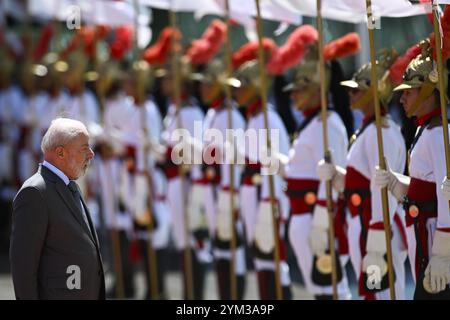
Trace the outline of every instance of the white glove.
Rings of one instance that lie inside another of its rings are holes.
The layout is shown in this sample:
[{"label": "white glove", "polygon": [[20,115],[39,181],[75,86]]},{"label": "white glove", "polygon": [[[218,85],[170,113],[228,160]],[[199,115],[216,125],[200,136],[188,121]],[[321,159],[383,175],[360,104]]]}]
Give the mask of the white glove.
[{"label": "white glove", "polygon": [[386,163],[386,170],[382,170],[378,165],[375,167],[375,171],[372,178],[375,185],[380,189],[386,187],[398,201],[402,201],[407,192],[410,180],[410,178],[392,171]]},{"label": "white glove", "polygon": [[425,289],[431,293],[437,293],[444,290],[450,281],[450,233],[437,230],[435,233],[434,238],[431,258],[425,272],[424,285]]},{"label": "white glove", "polygon": [[346,171],[345,169],[331,163],[328,163],[323,159],[318,162],[316,170],[318,176],[321,181],[327,181],[332,180],[332,185],[335,190],[339,192],[343,192],[345,187],[345,179]]},{"label": "white glove", "polygon": [[161,162],[165,160],[166,160],[167,147],[161,144],[157,141],[154,139],[150,139],[149,141],[149,145],[150,151],[156,160]]},{"label": "white glove", "polygon": [[204,209],[204,186],[199,184],[193,183],[189,191],[189,197],[187,205],[187,211],[189,222],[188,227],[189,225],[189,230],[193,231],[204,228],[207,228],[206,219]]},{"label": "white glove", "polygon": [[450,179],[449,181],[448,177],[445,177],[441,185],[442,194],[446,201],[450,201]]},{"label": "white glove", "polygon": [[363,259],[363,272],[367,272],[369,267],[370,268],[375,266],[379,268],[381,276],[385,275],[387,271],[387,264],[384,257],[386,253],[386,249],[385,230],[379,230],[369,229],[367,240],[366,249],[366,254]]},{"label": "white glove", "polygon": [[318,163],[316,168],[317,174],[320,180],[323,181],[328,181],[333,179],[336,173],[336,167],[334,164],[326,162],[323,158]]},{"label": "white glove", "polygon": [[329,223],[328,218],[328,212],[326,207],[318,205],[316,205],[314,209],[312,225],[312,229],[309,238],[310,247],[313,254],[317,256],[323,256],[328,248],[329,247],[328,232]]}]

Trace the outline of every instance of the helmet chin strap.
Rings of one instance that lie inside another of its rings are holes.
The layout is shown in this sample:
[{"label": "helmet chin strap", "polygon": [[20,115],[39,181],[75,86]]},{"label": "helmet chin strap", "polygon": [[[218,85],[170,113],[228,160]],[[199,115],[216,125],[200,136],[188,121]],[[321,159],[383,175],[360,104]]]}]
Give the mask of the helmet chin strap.
[{"label": "helmet chin strap", "polygon": [[372,89],[367,89],[369,90],[366,90],[363,96],[354,103],[353,102],[352,107],[357,109],[361,108],[372,100],[373,100],[373,93]]},{"label": "helmet chin strap", "polygon": [[421,86],[418,97],[414,102],[410,109],[407,113],[406,115],[409,119],[410,118],[414,115],[420,105],[429,97],[430,97],[433,92],[435,88],[435,83],[432,83],[432,82],[428,80],[424,82],[425,83]]}]

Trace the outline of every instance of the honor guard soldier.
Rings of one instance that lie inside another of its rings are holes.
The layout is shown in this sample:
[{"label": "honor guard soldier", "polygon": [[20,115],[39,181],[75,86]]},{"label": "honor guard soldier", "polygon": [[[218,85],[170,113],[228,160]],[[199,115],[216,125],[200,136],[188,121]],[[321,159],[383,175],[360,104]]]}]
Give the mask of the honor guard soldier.
[{"label": "honor guard soldier", "polygon": [[[207,212],[210,237],[213,241],[213,251],[218,281],[219,299],[232,299],[230,274],[231,270],[232,257],[234,253],[234,270],[237,286],[236,291],[238,300],[244,296],[246,264],[244,247],[243,226],[238,215],[239,210],[238,197],[240,182],[240,167],[235,162],[231,154],[235,151],[227,147],[229,142],[232,149],[234,144],[228,140],[229,131],[233,130],[232,138],[236,130],[243,134],[245,129],[245,121],[233,102],[226,100],[226,72],[223,59],[214,58],[214,54],[221,48],[226,36],[226,25],[219,20],[214,20],[204,33],[201,39],[193,42],[186,54],[193,65],[203,65],[203,70],[193,75],[196,80],[200,82],[200,95],[203,103],[209,107],[204,120],[203,163],[202,167],[205,181],[205,188],[204,199]],[[231,206],[232,190],[234,199],[233,212]],[[236,226],[232,229],[232,214]],[[232,239],[234,235],[236,242],[232,248]],[[228,107],[232,107],[229,114]],[[218,138],[216,134],[220,134]]]},{"label": "honor guard soldier", "polygon": [[[201,155],[195,156],[196,150],[195,145],[201,145],[204,114],[198,104],[191,96],[192,84],[192,66],[186,56],[177,55],[176,65],[177,71],[170,69],[170,59],[173,53],[172,37],[179,39],[181,35],[178,30],[167,28],[162,31],[157,43],[147,50],[144,54],[144,59],[151,64],[156,67],[155,75],[161,78],[161,94],[170,100],[167,115],[164,121],[165,125],[162,136],[165,153],[165,158],[162,165],[167,178],[167,187],[166,200],[171,216],[175,245],[180,254],[184,283],[184,290],[185,298],[188,298],[189,283],[193,284],[193,299],[203,299],[206,264],[212,262],[204,197],[205,183],[200,161],[193,161]],[[186,268],[186,250],[190,250],[191,268]],[[178,86],[180,96],[176,97],[176,86]],[[191,269],[193,274],[188,274],[184,271]],[[176,101],[180,97],[180,104],[178,107]],[[173,73],[178,71],[178,77]],[[175,83],[178,79],[180,83]]]},{"label": "honor guard soldier", "polygon": [[[415,230],[415,241],[409,244],[415,248],[414,256],[410,257],[414,262],[416,285],[414,299],[450,299],[450,289],[448,284],[450,280],[450,222],[449,203],[441,190],[441,182],[446,175],[445,152],[443,140],[443,132],[438,84],[438,76],[436,63],[435,40],[433,35],[420,43],[421,52],[408,65],[401,84],[393,90],[402,92],[401,101],[408,117],[415,117],[418,127],[415,138],[409,153],[409,176],[404,176],[394,170],[390,164],[391,169],[383,170],[377,168],[375,175],[375,182],[378,187],[387,187],[397,200],[403,203],[406,215],[406,224],[409,230]],[[448,58],[450,51],[448,45],[448,29],[450,14],[450,7],[447,6],[441,21],[444,32],[442,55],[444,63]],[[444,67],[445,88],[448,86],[448,69]]]},{"label": "honor guard soldier", "polygon": [[[267,105],[268,121],[268,129],[272,139],[272,149],[268,154],[261,90],[269,91],[270,85],[263,89],[257,56],[258,43],[249,42],[233,54],[233,65],[236,69],[234,77],[228,80],[229,84],[235,88],[234,95],[239,106],[245,107],[247,116],[247,128],[245,134],[246,139],[252,139],[249,143],[243,142],[238,144],[238,152],[245,161],[245,165],[241,178],[240,203],[240,211],[244,222],[247,244],[252,249],[254,265],[257,275],[260,299],[276,299],[276,264],[279,264],[279,280],[282,290],[283,299],[288,299],[292,298],[291,289],[291,282],[288,265],[286,261],[286,249],[284,239],[284,232],[289,210],[289,204],[283,192],[283,181],[280,170],[275,170],[279,163],[278,159],[270,159],[269,155],[273,153],[280,157],[286,158],[289,148],[289,138],[283,122],[271,104]],[[279,238],[275,241],[271,201],[275,201],[278,223],[280,227]],[[264,39],[263,44],[267,59],[270,59],[276,48],[275,43],[269,39]],[[274,189],[274,194],[270,195],[269,184],[269,175],[273,175]],[[275,258],[275,244],[279,250],[279,262]],[[268,60],[262,63],[268,64]]]},{"label": "honor guard soldier", "polygon": [[[297,109],[303,113],[304,118],[298,130],[298,135],[293,143],[285,173],[287,184],[286,192],[290,200],[292,213],[289,229],[289,239],[292,246],[305,282],[306,289],[319,300],[332,298],[331,259],[329,244],[329,224],[326,204],[325,183],[316,172],[316,164],[325,154],[323,142],[323,124],[321,116],[321,84],[319,70],[317,39],[317,31],[309,25],[298,29],[297,37],[311,39],[304,43],[306,54],[294,69],[292,82],[284,88],[288,91]],[[359,50],[359,39],[356,34],[349,34],[324,46],[326,85],[325,91],[332,98],[327,109],[327,119],[328,141],[333,161],[345,165],[348,142],[348,135],[352,133],[352,117],[345,94],[339,91],[339,79],[343,77],[341,67],[335,59],[355,53]],[[345,216],[342,211],[342,205],[338,197],[338,192],[332,194],[336,250],[337,294],[339,299],[350,299],[350,293],[344,267],[348,259],[347,239],[343,230]]]},{"label": "honor guard soldier", "polygon": [[[372,179],[375,166],[378,162],[378,156],[374,151],[377,147],[375,112],[371,82],[371,64],[367,63],[356,72],[351,80],[340,82],[349,91],[352,110],[361,110],[364,116],[362,125],[351,138],[346,168],[321,161],[318,166],[318,172],[325,180],[329,178],[337,189],[345,194],[347,204],[350,214],[348,225],[348,232],[350,255],[353,267],[357,275],[359,287],[359,294],[367,300],[384,300],[389,299],[387,275],[386,248],[385,233],[380,189],[374,183]],[[394,50],[384,49],[378,55],[377,64],[379,97],[382,108],[382,129],[383,141],[390,141],[384,145],[384,154],[388,162],[400,172],[405,166],[406,156],[405,143],[399,127],[390,117],[387,109],[393,94],[392,88],[398,80],[394,77],[398,72],[398,68],[402,68],[404,58],[400,59]],[[402,211],[393,195],[389,193],[389,213],[392,229],[392,247],[395,275],[395,290],[397,298],[401,300],[405,299],[405,270],[404,265],[407,253],[407,245],[404,220],[401,215]],[[371,288],[367,281],[370,270],[374,265],[380,268],[382,277]]]}]

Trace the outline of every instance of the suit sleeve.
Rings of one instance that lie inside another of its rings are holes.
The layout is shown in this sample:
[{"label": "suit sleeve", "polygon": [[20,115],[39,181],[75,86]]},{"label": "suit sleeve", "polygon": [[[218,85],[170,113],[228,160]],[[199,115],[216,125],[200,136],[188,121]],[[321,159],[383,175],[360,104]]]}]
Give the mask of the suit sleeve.
[{"label": "suit sleeve", "polygon": [[37,281],[41,252],[45,242],[48,222],[48,214],[46,205],[41,194],[37,189],[29,187],[21,190],[13,201],[13,212],[12,227],[10,247],[10,259],[12,275],[15,293],[17,299],[38,299],[38,285]]}]

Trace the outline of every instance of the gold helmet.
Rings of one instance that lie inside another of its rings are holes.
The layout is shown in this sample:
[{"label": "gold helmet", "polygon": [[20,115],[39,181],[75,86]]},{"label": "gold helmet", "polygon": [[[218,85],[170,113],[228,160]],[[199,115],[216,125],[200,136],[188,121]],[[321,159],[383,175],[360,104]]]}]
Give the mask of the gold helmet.
[{"label": "gold helmet", "polygon": [[[231,86],[236,88],[243,87],[252,87],[258,90],[262,90],[262,83],[260,74],[259,63],[257,60],[252,60],[246,62],[239,67],[236,71],[234,77],[226,80],[226,83]],[[266,90],[270,88],[272,81],[271,77],[267,77]]]},{"label": "gold helmet", "polygon": [[[407,114],[408,117],[413,116],[418,107],[433,93],[435,89],[439,91],[437,65],[432,56],[432,48],[429,39],[420,42],[421,53],[414,59],[410,62],[404,74],[402,83],[395,88],[394,91],[399,91],[414,88],[420,88],[419,96],[418,98],[411,107]],[[444,74],[445,88],[447,88],[448,83],[448,70],[444,65]]]},{"label": "gold helmet", "polygon": [[96,89],[100,96],[106,96],[114,84],[115,83],[123,78],[123,74],[120,68],[118,61],[110,60],[111,61],[106,61],[100,64],[97,70],[92,74],[95,81]]},{"label": "gold helmet", "polygon": [[[193,71],[192,66],[189,60],[184,56],[178,56],[176,62],[175,61],[177,72],[178,70],[179,81],[182,83],[189,83],[194,80]],[[170,77],[174,77],[172,65],[172,61],[170,61],[163,66],[157,67],[154,74],[156,78]]]},{"label": "gold helmet", "polygon": [[136,97],[141,103],[145,99],[145,95],[147,90],[154,84],[154,77],[153,70],[149,64],[144,60],[139,60],[132,63],[131,69],[131,76],[136,86]]},{"label": "gold helmet", "polygon": [[[399,56],[397,52],[393,49],[383,49],[378,53],[376,62],[377,68],[378,86],[379,98],[382,105],[386,107],[391,99],[393,94],[393,85],[389,76],[389,70],[391,66]],[[373,99],[373,92],[371,89],[371,79],[372,65],[370,62],[365,64],[356,72],[354,74],[351,80],[342,81],[340,85],[350,88],[365,91],[365,94],[352,106],[357,108],[366,104]]]},{"label": "gold helmet", "polygon": [[6,51],[7,50],[0,50],[0,86],[5,86],[9,85],[11,81],[11,77],[14,69],[14,64],[12,60],[9,57]]},{"label": "gold helmet", "polygon": [[56,88],[62,86],[62,76],[68,69],[68,63],[60,59],[57,53],[51,52],[43,57],[41,64],[35,65],[33,72],[38,77],[42,78],[43,85],[45,89]]},{"label": "gold helmet", "polygon": [[[317,40],[316,40],[304,46],[307,53],[297,66],[294,67],[292,81],[282,89],[285,91],[289,91],[300,88],[304,88],[310,90],[318,90],[320,86],[319,52]],[[360,43],[359,36],[355,33],[350,33],[330,42],[323,47],[324,58],[325,62],[338,59],[358,52],[360,48]],[[325,67],[326,90],[328,90],[331,79],[331,73],[330,64],[326,62]]]},{"label": "gold helmet", "polygon": [[[437,90],[439,90],[439,78],[437,68],[437,64],[435,60],[436,54],[436,49],[437,41],[435,41],[435,34],[433,33],[426,39],[419,43],[419,48],[420,52],[408,65],[403,75],[402,83],[395,88],[394,91],[399,91],[407,89],[416,88],[420,90],[418,97],[414,103],[409,109],[407,115],[409,117],[413,116],[420,105]],[[440,18],[441,32],[442,37],[441,42],[442,47],[441,51],[444,64],[443,68],[444,90],[447,91],[448,81],[448,70],[445,65],[445,61],[450,57],[450,6],[446,6],[442,17]]]},{"label": "gold helmet", "polygon": [[218,59],[214,59],[207,63],[203,71],[202,72],[194,73],[192,74],[192,78],[197,81],[209,83],[213,83],[217,82],[221,83],[225,83],[226,72],[224,64],[222,60]]},{"label": "gold helmet", "polygon": [[[301,88],[307,88],[311,90],[319,90],[320,86],[320,77],[318,57],[318,51],[317,45],[311,45],[309,48],[308,54],[293,70],[293,76],[291,82],[284,87],[282,91],[290,91]],[[327,91],[329,85],[331,72],[328,64],[326,64],[326,85]]]}]

